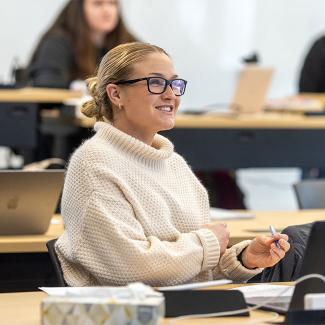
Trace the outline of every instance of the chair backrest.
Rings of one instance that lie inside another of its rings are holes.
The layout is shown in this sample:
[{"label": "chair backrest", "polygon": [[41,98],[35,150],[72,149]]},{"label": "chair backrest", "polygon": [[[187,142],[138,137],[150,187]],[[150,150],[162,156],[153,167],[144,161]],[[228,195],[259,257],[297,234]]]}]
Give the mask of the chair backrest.
[{"label": "chair backrest", "polygon": [[17,149],[35,149],[39,145],[38,141],[39,121],[38,123],[39,115],[39,109],[37,104],[33,103],[24,103],[16,102],[18,103],[2,102],[0,104],[0,146],[5,146]]},{"label": "chair backrest", "polygon": [[325,209],[325,179],[314,179],[312,180],[305,180],[298,183],[294,184],[294,188],[298,203],[300,209]]},{"label": "chair backrest", "polygon": [[46,244],[52,263],[54,267],[55,273],[57,280],[57,286],[61,287],[68,286],[65,281],[63,275],[63,274],[59,260],[56,254],[55,248],[55,244],[57,240],[58,239],[55,239],[48,241]]}]

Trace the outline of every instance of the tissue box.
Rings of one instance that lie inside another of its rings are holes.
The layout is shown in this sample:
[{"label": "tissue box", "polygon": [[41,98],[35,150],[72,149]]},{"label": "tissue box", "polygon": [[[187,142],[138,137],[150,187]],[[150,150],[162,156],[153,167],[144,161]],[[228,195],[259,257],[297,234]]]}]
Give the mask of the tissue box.
[{"label": "tissue box", "polygon": [[161,319],[164,315],[164,297],[150,297],[137,301],[116,299],[101,297],[85,297],[49,296],[42,301],[41,308],[41,313],[42,325],[95,325],[99,324],[104,325],[154,325],[159,324]]}]

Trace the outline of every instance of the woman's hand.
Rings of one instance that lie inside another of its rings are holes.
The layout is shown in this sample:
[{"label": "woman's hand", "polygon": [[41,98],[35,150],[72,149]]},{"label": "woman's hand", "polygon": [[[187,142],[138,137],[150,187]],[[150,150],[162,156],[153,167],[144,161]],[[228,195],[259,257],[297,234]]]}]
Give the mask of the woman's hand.
[{"label": "woman's hand", "polygon": [[[288,242],[288,236],[284,234],[277,234],[271,237],[267,236],[257,236],[243,252],[242,255],[242,262],[245,267],[250,268],[261,268],[270,267],[274,265],[280,261],[284,257],[286,252],[290,249],[290,245]],[[275,240],[278,240],[279,247],[276,247]]]},{"label": "woman's hand", "polygon": [[212,231],[217,238],[219,242],[220,248],[220,256],[222,256],[226,250],[229,242],[229,230],[227,229],[227,225],[224,223],[216,222],[212,222],[204,225],[203,224],[203,228],[206,228]]}]

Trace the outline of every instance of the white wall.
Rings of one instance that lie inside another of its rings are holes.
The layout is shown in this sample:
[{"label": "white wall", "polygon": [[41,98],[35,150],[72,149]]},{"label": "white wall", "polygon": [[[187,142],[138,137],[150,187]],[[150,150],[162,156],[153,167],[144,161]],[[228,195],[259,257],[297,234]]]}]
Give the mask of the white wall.
[{"label": "white wall", "polygon": [[[240,58],[255,50],[259,52],[264,65],[272,65],[277,69],[269,97],[280,96],[295,92],[299,69],[303,55],[313,39],[322,32],[325,32],[325,1],[317,0],[179,0],[121,0],[125,19],[130,28],[140,39],[161,45],[173,56],[178,73],[190,81],[188,91],[183,100],[183,107],[198,106],[227,101],[231,95],[237,70],[240,66]],[[41,34],[52,21],[65,0],[34,0],[28,1],[14,0],[4,1],[0,1],[0,38],[1,42],[0,61],[0,80],[8,82],[13,58],[17,56],[22,64],[27,63],[32,50]]]},{"label": "white wall", "polygon": [[48,26],[50,25],[51,21],[59,11],[65,0],[32,0],[28,1],[14,0],[9,1],[1,0],[0,3],[0,39],[1,43],[0,60],[0,81],[6,81],[10,80],[10,73],[14,58],[18,58],[21,64],[25,64],[28,62],[29,58],[38,39]]}]

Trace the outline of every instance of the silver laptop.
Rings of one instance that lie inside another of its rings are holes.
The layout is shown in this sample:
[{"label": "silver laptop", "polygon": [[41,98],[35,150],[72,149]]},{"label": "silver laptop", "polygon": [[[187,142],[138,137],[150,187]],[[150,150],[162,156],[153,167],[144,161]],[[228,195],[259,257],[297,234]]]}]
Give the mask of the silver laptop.
[{"label": "silver laptop", "polygon": [[240,70],[237,82],[231,99],[229,104],[212,104],[200,109],[191,109],[185,110],[186,113],[197,114],[204,114],[202,113],[217,115],[230,115],[260,113],[264,109],[267,97],[267,95],[271,82],[273,74],[273,70],[274,69],[251,64],[246,66]]},{"label": "silver laptop", "polygon": [[231,104],[230,110],[236,113],[254,113],[261,112],[265,106],[267,95],[268,89],[269,89],[273,73],[273,69],[271,68],[260,67],[256,65],[248,65],[240,71],[238,82],[232,99]]},{"label": "silver laptop", "polygon": [[0,235],[42,234],[46,232],[49,226],[52,217],[55,211],[60,194],[63,186],[64,178],[64,170],[49,170],[35,171],[13,170],[0,170]]}]

